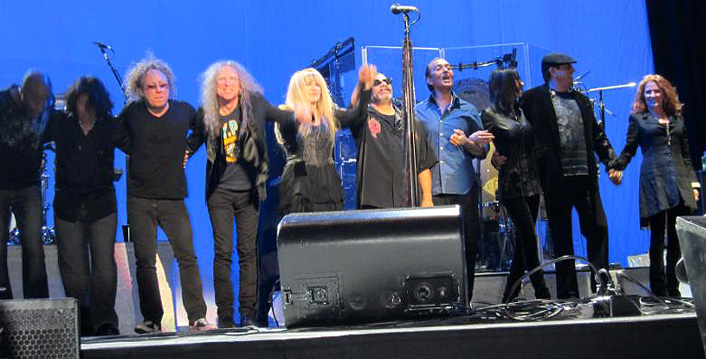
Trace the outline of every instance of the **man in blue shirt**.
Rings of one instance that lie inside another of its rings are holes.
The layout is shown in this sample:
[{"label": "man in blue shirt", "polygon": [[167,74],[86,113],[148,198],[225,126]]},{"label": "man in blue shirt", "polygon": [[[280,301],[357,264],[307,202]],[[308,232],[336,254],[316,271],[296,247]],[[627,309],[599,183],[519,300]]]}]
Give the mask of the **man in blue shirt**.
[{"label": "man in blue shirt", "polygon": [[492,134],[482,129],[479,113],[474,106],[456,96],[452,90],[454,74],[448,62],[441,58],[435,58],[426,67],[426,81],[431,94],[428,99],[418,104],[415,109],[417,118],[425,127],[428,133],[430,142],[436,153],[439,162],[432,167],[432,192],[434,205],[451,205],[456,204],[461,205],[464,223],[465,253],[467,270],[469,301],[472,297],[477,240],[480,236],[478,201],[479,186],[476,182],[476,176],[472,161],[475,158],[485,158],[488,151],[488,144],[493,138]]}]

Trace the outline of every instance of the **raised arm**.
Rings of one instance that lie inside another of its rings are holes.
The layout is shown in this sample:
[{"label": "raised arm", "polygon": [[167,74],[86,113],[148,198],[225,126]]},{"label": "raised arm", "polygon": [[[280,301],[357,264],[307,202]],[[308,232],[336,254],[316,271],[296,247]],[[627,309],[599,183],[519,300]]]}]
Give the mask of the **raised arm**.
[{"label": "raised arm", "polygon": [[343,128],[347,128],[359,126],[367,117],[367,107],[370,102],[372,89],[375,78],[377,74],[377,68],[373,65],[364,65],[359,71],[359,80],[354,90],[351,100],[351,108],[345,110],[337,109],[335,114],[340,126]]}]

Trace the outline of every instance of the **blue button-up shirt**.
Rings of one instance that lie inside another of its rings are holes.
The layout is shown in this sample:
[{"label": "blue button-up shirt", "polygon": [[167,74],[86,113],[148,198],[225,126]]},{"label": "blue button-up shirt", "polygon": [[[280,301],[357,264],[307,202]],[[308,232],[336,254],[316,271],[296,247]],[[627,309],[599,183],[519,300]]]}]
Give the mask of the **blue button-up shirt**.
[{"label": "blue button-up shirt", "polygon": [[[415,108],[417,119],[424,124],[429,135],[430,143],[435,150],[439,162],[431,168],[433,189],[432,194],[452,194],[461,195],[466,193],[471,189],[476,177],[472,161],[474,156],[461,146],[451,145],[450,138],[455,129],[461,129],[467,137],[474,132],[483,129],[478,110],[471,104],[459,98],[453,94],[452,102],[443,114],[433,96],[418,104]],[[487,153],[489,146],[485,144],[482,159]]]}]

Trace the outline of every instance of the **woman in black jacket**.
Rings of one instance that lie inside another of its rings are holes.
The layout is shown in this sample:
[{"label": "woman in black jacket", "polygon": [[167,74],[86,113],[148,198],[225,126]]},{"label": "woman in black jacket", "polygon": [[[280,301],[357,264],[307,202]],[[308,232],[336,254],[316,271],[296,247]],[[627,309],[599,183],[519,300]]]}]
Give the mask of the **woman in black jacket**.
[{"label": "woman in black jacket", "polygon": [[[537,239],[534,229],[537,216],[541,189],[533,151],[533,134],[532,127],[525,117],[518,104],[518,99],[521,95],[523,83],[515,69],[499,69],[492,72],[489,82],[492,105],[483,111],[481,115],[484,127],[495,136],[494,144],[497,152],[505,162],[499,166],[499,186],[496,194],[500,202],[508,211],[516,230],[515,251],[503,296],[503,302],[507,302],[518,296],[519,286],[511,293],[512,285],[527,271],[539,266]],[[536,299],[550,299],[550,294],[544,280],[543,271],[540,270],[530,277],[534,288]]]},{"label": "woman in black jacket", "polygon": [[[649,255],[650,259],[650,284],[652,292],[659,296],[679,297],[678,283],[675,273],[675,267],[680,255],[680,248],[675,227],[676,217],[680,215],[688,215],[697,208],[696,202],[699,196],[698,188],[699,184],[690,160],[689,148],[684,120],[681,114],[682,105],[679,101],[676,89],[663,76],[652,74],[644,77],[638,88],[629,122],[626,145],[613,166],[616,170],[622,170],[628,165],[635,154],[638,146],[642,148],[643,160],[640,170],[640,183],[639,196],[641,227],[649,225],[651,236]],[[665,230],[667,237],[667,262],[666,275],[663,261]]]}]

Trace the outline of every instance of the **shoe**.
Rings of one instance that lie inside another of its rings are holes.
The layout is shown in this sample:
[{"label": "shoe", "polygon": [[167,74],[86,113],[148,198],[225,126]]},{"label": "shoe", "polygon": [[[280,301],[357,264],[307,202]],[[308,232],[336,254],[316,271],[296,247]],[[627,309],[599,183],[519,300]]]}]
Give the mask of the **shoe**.
[{"label": "shoe", "polygon": [[236,327],[234,321],[232,317],[226,317],[220,318],[219,316],[218,321],[218,328],[225,329],[235,328]]},{"label": "shoe", "polygon": [[248,327],[255,328],[259,327],[258,324],[249,317],[247,316],[241,316],[240,325],[240,327]]},{"label": "shoe", "polygon": [[161,325],[157,323],[153,322],[149,320],[147,320],[135,326],[135,332],[139,334],[145,334],[150,333],[161,332]]},{"label": "shoe", "polygon": [[202,318],[198,319],[193,323],[189,325],[189,332],[195,332],[206,331],[215,329],[214,325],[209,324],[207,320],[205,318]]},{"label": "shoe", "polygon": [[95,335],[98,336],[105,336],[120,335],[119,328],[118,330],[117,326],[112,323],[104,323],[95,331]]},{"label": "shoe", "polygon": [[535,298],[538,299],[547,299],[547,300],[551,299],[551,295],[549,289],[545,286],[544,286],[535,290]]}]

